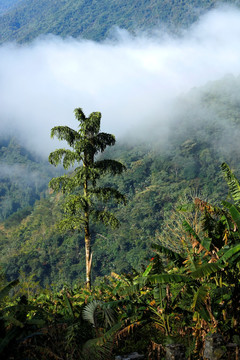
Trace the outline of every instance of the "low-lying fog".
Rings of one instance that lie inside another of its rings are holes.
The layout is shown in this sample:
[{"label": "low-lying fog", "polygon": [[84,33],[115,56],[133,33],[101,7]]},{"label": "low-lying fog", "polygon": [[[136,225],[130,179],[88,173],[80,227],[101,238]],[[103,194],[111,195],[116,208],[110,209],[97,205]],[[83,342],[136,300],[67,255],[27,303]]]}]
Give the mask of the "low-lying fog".
[{"label": "low-lying fog", "polygon": [[167,127],[169,115],[174,113],[173,100],[178,96],[187,92],[194,87],[202,86],[209,81],[217,80],[227,74],[240,75],[240,11],[233,7],[225,7],[210,12],[201,18],[198,22],[176,38],[156,29],[151,36],[141,33],[133,37],[123,30],[116,32],[114,40],[107,40],[101,43],[79,39],[62,39],[51,35],[35,40],[32,44],[20,45],[12,43],[5,44],[0,47],[0,130],[2,134],[11,132],[17,134],[28,147],[47,155],[51,150],[62,145],[50,139],[50,131],[53,126],[66,125],[76,128],[77,124],[73,114],[74,107],[82,107],[86,115],[93,111],[102,111],[102,130],[116,135],[117,139],[128,134],[141,135],[145,124],[151,129],[151,124],[159,123],[163,128]]}]

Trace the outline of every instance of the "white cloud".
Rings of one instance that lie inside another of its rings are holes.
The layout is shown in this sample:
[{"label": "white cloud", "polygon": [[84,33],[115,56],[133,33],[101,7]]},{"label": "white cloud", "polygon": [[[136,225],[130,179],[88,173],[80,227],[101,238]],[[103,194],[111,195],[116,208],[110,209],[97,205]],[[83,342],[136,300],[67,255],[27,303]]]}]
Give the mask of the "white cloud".
[{"label": "white cloud", "polygon": [[2,133],[15,129],[29,146],[45,154],[57,146],[49,137],[51,128],[56,125],[66,125],[76,128],[77,124],[73,115],[74,108],[82,107],[87,116],[91,111],[102,111],[102,130],[113,133],[118,137],[126,133],[135,133],[135,129],[156,121],[167,127],[166,118],[175,97],[209,81],[219,79],[228,73],[240,75],[240,12],[237,8],[225,7],[210,12],[201,18],[198,23],[177,37],[172,37],[159,31],[151,37],[143,34],[133,37],[120,31],[118,40],[99,43],[88,41],[70,39],[66,40],[53,36],[38,39],[32,43],[27,45],[5,44],[0,47],[0,129]]}]

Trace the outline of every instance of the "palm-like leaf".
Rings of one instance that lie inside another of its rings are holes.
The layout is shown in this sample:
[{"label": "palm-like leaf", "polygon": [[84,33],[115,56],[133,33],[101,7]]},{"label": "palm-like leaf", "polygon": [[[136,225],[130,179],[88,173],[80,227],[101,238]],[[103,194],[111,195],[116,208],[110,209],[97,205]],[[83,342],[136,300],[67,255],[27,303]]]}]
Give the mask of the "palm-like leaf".
[{"label": "palm-like leaf", "polygon": [[207,277],[213,273],[214,273],[222,269],[224,267],[220,264],[222,263],[214,262],[216,263],[210,263],[204,264],[199,267],[194,271],[190,274],[193,279],[199,279]]},{"label": "palm-like leaf", "polygon": [[56,166],[62,162],[65,169],[67,169],[75,164],[76,161],[79,162],[82,160],[82,157],[78,155],[78,156],[75,155],[77,154],[73,151],[66,149],[59,149],[55,151],[50,153],[48,160],[49,160],[50,164],[54,164],[52,165]]},{"label": "palm-like leaf", "polygon": [[99,169],[102,173],[110,173],[113,175],[117,174],[121,174],[126,168],[124,165],[117,161],[109,159],[103,159],[105,160],[100,160],[95,162],[95,168]]},{"label": "palm-like leaf", "polygon": [[84,345],[82,351],[82,359],[85,360],[93,359],[100,360],[105,360],[112,357],[111,355],[114,338],[116,334],[121,328],[122,324],[118,323],[113,326],[106,332],[104,334],[97,338],[88,340]]},{"label": "palm-like leaf", "polygon": [[115,200],[116,200],[117,203],[122,203],[126,204],[126,197],[116,189],[108,187],[100,187],[98,188],[94,188],[88,191],[90,192],[90,193],[95,195],[99,200],[103,201],[107,201],[111,199],[111,198]]},{"label": "palm-like leaf", "polygon": [[233,220],[236,224],[238,229],[239,234],[240,232],[240,213],[236,206],[235,205],[230,203],[226,201],[223,201],[222,203],[224,207],[228,208],[229,211],[231,215]]},{"label": "palm-like leaf", "polygon": [[238,206],[240,206],[240,186],[239,182],[229,167],[226,163],[222,163],[221,168],[225,177],[227,183],[229,188],[230,194],[231,195],[233,199],[235,204]]},{"label": "palm-like leaf", "polygon": [[118,228],[120,226],[120,222],[119,221],[111,212],[104,210],[92,210],[91,213],[96,222],[100,222],[107,226],[109,226],[109,225],[114,228]]},{"label": "palm-like leaf", "polygon": [[195,293],[193,298],[192,307],[193,312],[197,311],[197,312],[201,314],[202,318],[206,321],[209,321],[210,317],[208,312],[206,309],[206,307],[205,302],[209,292],[209,287],[204,285],[202,286],[200,286]]},{"label": "palm-like leaf", "polygon": [[166,247],[161,244],[158,244],[154,243],[151,245],[152,249],[153,249],[157,252],[164,255],[169,259],[173,261],[177,266],[181,266],[183,262],[184,258],[185,257],[181,254]]},{"label": "palm-like leaf", "polygon": [[201,242],[201,240],[197,234],[194,230],[186,220],[184,220],[182,224],[185,231],[191,235],[192,235],[192,237],[198,241],[200,244]]},{"label": "palm-like leaf", "polygon": [[19,280],[17,279],[15,280],[14,280],[8,284],[2,289],[0,291],[0,301],[6,296],[8,295],[10,290],[14,287],[19,284]]},{"label": "palm-like leaf", "polygon": [[72,129],[67,126],[57,126],[51,129],[51,136],[52,138],[56,136],[59,140],[65,140],[71,147],[78,139],[79,141],[79,133],[76,131]]},{"label": "palm-like leaf", "polygon": [[86,320],[89,322],[96,328],[102,327],[102,326],[106,327],[110,327],[114,325],[115,323],[115,319],[114,312],[111,308],[106,306],[102,301],[97,300],[93,300],[91,303],[87,304],[83,310],[82,315],[84,320]]},{"label": "palm-like leaf", "polygon": [[234,258],[235,259],[240,256],[240,244],[237,244],[237,245],[231,248],[225,252],[223,256],[221,256],[221,257],[218,261],[218,263],[222,264],[226,262],[230,259]]}]

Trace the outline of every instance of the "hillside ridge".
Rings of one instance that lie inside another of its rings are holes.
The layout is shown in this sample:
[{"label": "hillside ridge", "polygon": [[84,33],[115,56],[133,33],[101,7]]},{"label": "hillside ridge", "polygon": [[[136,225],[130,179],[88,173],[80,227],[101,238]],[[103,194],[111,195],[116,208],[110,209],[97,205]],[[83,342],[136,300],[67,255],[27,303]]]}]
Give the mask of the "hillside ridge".
[{"label": "hillside ridge", "polygon": [[130,2],[126,0],[119,1],[115,0],[103,0],[99,1],[95,0],[42,0],[41,2],[30,0],[22,0],[0,16],[0,43],[8,41],[16,41],[22,43],[30,41],[41,35],[53,34],[65,37],[71,36],[75,38],[80,37],[99,41],[109,36],[111,29],[116,26],[132,31],[139,30],[148,30],[155,27],[165,28],[175,32],[180,28],[186,27],[197,21],[200,15],[220,4],[225,3],[238,5],[240,1],[220,0],[190,0],[182,2],[175,0],[170,1],[166,0],[161,1],[157,0],[133,0]]}]

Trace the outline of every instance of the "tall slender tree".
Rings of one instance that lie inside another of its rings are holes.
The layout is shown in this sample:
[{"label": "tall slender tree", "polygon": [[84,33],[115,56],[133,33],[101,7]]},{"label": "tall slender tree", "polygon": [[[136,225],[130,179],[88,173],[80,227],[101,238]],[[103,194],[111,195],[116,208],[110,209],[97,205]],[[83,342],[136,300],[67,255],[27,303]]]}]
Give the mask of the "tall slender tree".
[{"label": "tall slender tree", "polygon": [[107,146],[113,146],[115,143],[115,137],[111,134],[100,132],[101,112],[92,112],[89,117],[85,116],[81,108],[77,108],[74,112],[76,118],[79,123],[79,130],[74,130],[66,126],[58,126],[51,129],[51,137],[55,136],[60,140],[65,140],[71,149],[58,149],[50,153],[49,158],[49,162],[56,166],[62,163],[65,170],[76,166],[72,172],[59,177],[53,178],[48,185],[55,191],[61,191],[65,194],[64,209],[64,216],[58,225],[63,229],[84,230],[86,265],[86,284],[87,288],[91,288],[91,274],[92,258],[91,243],[90,218],[108,225],[115,227],[119,227],[119,222],[114,214],[101,205],[107,201],[113,199],[118,203],[126,201],[124,195],[114,188],[110,187],[97,186],[98,180],[107,173],[116,174],[121,174],[125,167],[118,161],[106,159],[96,159],[97,154],[104,151]]}]

